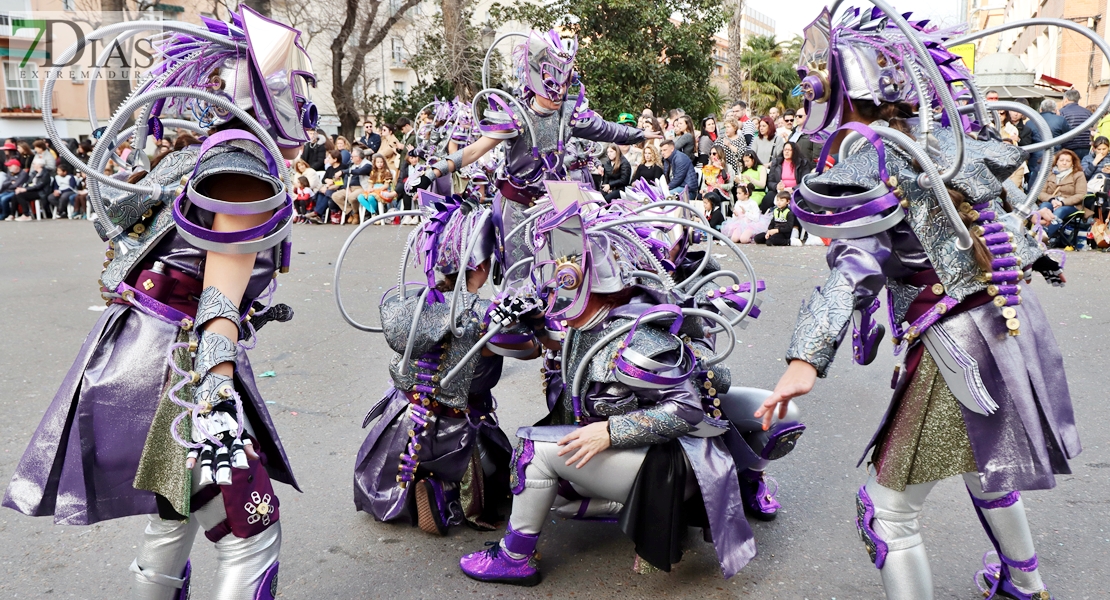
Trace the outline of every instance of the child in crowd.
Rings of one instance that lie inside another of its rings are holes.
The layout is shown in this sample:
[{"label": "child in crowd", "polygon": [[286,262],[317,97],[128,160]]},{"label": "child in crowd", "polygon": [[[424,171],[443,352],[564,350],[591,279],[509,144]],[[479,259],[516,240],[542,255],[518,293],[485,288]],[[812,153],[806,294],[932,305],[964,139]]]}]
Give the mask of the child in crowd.
[{"label": "child in crowd", "polygon": [[298,176],[294,190],[294,208],[299,220],[308,212],[308,208],[313,196],[313,192],[310,187],[308,178],[305,176]]},{"label": "child in crowd", "polygon": [[59,161],[52,185],[53,190],[49,198],[50,203],[53,207],[54,212],[53,219],[74,218],[75,212],[72,205],[78,186],[76,178],[72,175],[70,166]]},{"label": "child in crowd", "polygon": [[721,231],[735,243],[752,243],[755,235],[766,232],[770,215],[761,214],[758,203],[752,199],[752,188],[749,183],[735,185],[736,201],[734,205],[732,217],[722,224]]},{"label": "child in crowd", "polygon": [[775,205],[771,212],[771,219],[766,232],[754,235],[754,243],[761,243],[771,246],[790,246],[791,232],[796,224],[796,219],[788,207],[790,196],[790,192],[780,191],[776,196],[774,201]]}]

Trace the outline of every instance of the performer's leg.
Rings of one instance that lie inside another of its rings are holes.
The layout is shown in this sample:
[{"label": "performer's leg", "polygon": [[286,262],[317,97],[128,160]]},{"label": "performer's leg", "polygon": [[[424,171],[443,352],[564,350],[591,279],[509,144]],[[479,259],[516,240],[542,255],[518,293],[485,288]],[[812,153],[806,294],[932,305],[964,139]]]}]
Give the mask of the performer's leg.
[{"label": "performer's leg", "polygon": [[901,492],[880,485],[873,476],[861,489],[857,498],[857,527],[874,563],[880,570],[887,600],[930,600],[933,596],[931,572],[920,532],[919,516],[926,498],[936,482],[909,485]]},{"label": "performer's leg", "polygon": [[805,428],[800,419],[800,410],[795,402],[790,402],[785,417],[780,419],[777,410],[773,416],[771,427],[767,431],[762,429],[762,420],[754,417],[754,413],[760,408],[770,391],[754,388],[733,388],[720,396],[722,410],[742,435],[756,458],[736,457],[739,463],[746,467],[739,470],[741,495],[744,505],[749,513],[762,520],[774,520],[781,505],[776,499],[778,484],[763,474],[771,460],[777,460],[792,451]]},{"label": "performer's leg", "polygon": [[[983,491],[977,473],[964,474],[964,479],[981,522],[997,553],[1001,564],[996,574],[991,568],[984,572],[989,586],[1016,597],[1015,591],[1030,597],[1037,598],[1034,594],[1045,590],[1045,586],[1039,574],[1037,556],[1022,501],[1019,492],[1001,493],[988,493]],[[1016,586],[1016,590],[1011,589],[1011,585]]]},{"label": "performer's leg", "polygon": [[558,456],[559,446],[555,443],[520,440],[512,461],[514,502],[505,537],[489,550],[463,556],[459,565],[467,576],[483,581],[535,586],[539,581],[538,569],[531,562],[540,532],[556,499],[558,479],[562,478],[589,492],[590,496],[621,502],[625,500],[633,485],[647,452],[647,448],[607,450],[595,456],[582,468],[566,465],[567,456]]},{"label": "performer's leg", "polygon": [[[220,600],[234,600],[242,598],[272,599],[275,588],[281,542],[281,521],[274,523],[262,532],[247,538],[241,538],[229,533],[216,542],[217,566],[213,598]],[[227,514],[223,497],[218,496],[193,513],[193,519],[206,531],[213,530],[226,522]],[[258,473],[265,477],[265,471],[259,469]]]},{"label": "performer's leg", "polygon": [[137,600],[179,600],[187,597],[189,581],[188,558],[198,526],[196,520],[180,521],[164,520],[155,515],[150,515],[138,553],[130,568],[134,575],[132,597]]}]

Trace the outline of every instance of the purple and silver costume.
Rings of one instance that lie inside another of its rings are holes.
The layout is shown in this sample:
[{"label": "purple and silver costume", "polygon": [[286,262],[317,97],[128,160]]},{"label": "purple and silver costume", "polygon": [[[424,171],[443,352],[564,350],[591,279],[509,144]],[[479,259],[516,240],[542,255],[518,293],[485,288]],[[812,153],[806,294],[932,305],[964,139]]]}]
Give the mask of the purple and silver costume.
[{"label": "purple and silver costume", "polygon": [[[449,526],[467,522],[479,528],[493,529],[497,500],[507,495],[509,441],[498,425],[492,391],[501,375],[502,355],[482,356],[469,352],[487,330],[491,303],[463,290],[441,292],[436,289],[435,272],[466,279],[468,271],[481,267],[492,256],[493,234],[489,210],[455,196],[449,199],[419,191],[426,221],[412,238],[428,280],[423,293],[388,292],[380,307],[383,333],[396,354],[388,367],[394,384],[366,416],[364,426],[380,416],[359,451],[354,474],[355,506],[383,521],[407,517],[429,533],[443,535]],[[449,381],[444,376],[458,367],[460,373]]]},{"label": "purple and silver costume", "polygon": [[[728,370],[720,364],[736,342],[731,328],[747,316],[759,314],[754,297],[763,282],[741,282],[736,273],[706,270],[708,256],[676,256],[674,240],[666,242],[673,229],[702,231],[720,237],[710,227],[665,213],[642,215],[617,203],[603,209],[593,195],[573,183],[547,183],[552,200],[536,209],[534,286],[547,303],[548,330],[561,337],[561,354],[547,351],[545,389],[551,414],[535,426],[520,428],[510,471],[514,502],[505,537],[490,549],[462,557],[460,567],[467,576],[483,581],[535,586],[541,577],[533,559],[540,532],[550,510],[574,518],[616,520],[635,544],[638,557],[665,571],[681,558],[680,533],[689,525],[702,526],[711,537],[724,575],[730,578],[756,555],[755,542],[742,505],[740,469],[759,468],[791,451],[801,431],[800,423],[778,423],[767,433],[751,416],[767,392],[732,387]],[[557,442],[580,427],[605,422],[610,446],[582,464],[568,466]],[[618,293],[620,300],[590,314],[589,299]],[[678,283],[671,275],[675,259],[690,269]],[[738,282],[724,287],[707,285],[720,275]],[[585,322],[572,328],[565,324],[584,318]],[[694,290],[683,287],[701,282]]]},{"label": "purple and silver costume", "polygon": [[[3,504],[30,516],[52,515],[56,523],[84,525],[126,516],[150,514],[142,545],[132,566],[136,598],[187,598],[190,579],[189,552],[198,527],[215,545],[221,563],[216,575],[215,598],[272,598],[276,591],[281,532],[278,501],[270,478],[297,487],[287,457],[256,386],[247,354],[262,323],[292,317],[286,305],[269,305],[278,271],[288,266],[291,201],[287,189],[288,175],[279,148],[303,144],[305,127],[316,124],[305,86],[313,80],[297,32],[243,7],[230,24],[207,20],[203,26],[171,22],[153,23],[169,33],[157,43],[163,62],[103,129],[87,168],[54,139],[63,157],[89,174],[89,194],[98,214],[97,230],[109,245],[100,284],[108,308],[89,335],[18,466]],[[203,287],[209,252],[253,255],[253,270],[240,303],[233,302],[216,286]],[[168,154],[151,169],[143,152],[132,152],[129,163],[114,154],[115,144],[128,139],[141,149],[149,133],[160,139],[164,127],[186,127],[200,134],[201,144]],[[254,178],[272,190],[271,196],[251,203],[221,200],[220,177]],[[241,231],[214,230],[215,215],[273,215],[257,227]],[[149,21],[105,26],[88,39],[125,39],[152,28]],[[109,159],[146,175],[130,184],[101,175]],[[207,328],[219,318],[240,326],[236,341]],[[227,362],[234,366],[233,377],[224,376],[212,369]],[[57,138],[48,107],[44,112],[48,134]],[[135,110],[141,115],[133,127],[125,127]],[[266,96],[251,94],[265,80]],[[202,133],[212,126],[221,130],[209,137]]]},{"label": "purple and silver costume", "polygon": [[[810,363],[823,378],[851,323],[854,361],[869,364],[886,330],[872,320],[886,286],[891,330],[901,362],[894,375],[892,402],[869,446],[873,475],[857,494],[857,527],[891,599],[932,598],[931,575],[920,532],[919,515],[927,495],[937,480],[961,474],[999,561],[977,574],[976,581],[987,597],[1048,600],[1018,490],[1052,489],[1056,473],[1070,473],[1067,461],[1081,451],[1060,352],[1043,311],[1028,285],[1033,270],[1060,285],[1062,260],[1048,255],[1022,225],[1030,205],[1017,187],[1002,184],[1027,156],[1025,150],[1000,142],[980,103],[970,118],[953,103],[952,83],[962,81],[977,96],[970,76],[945,46],[953,33],[929,29],[925,22],[908,22],[879,0],[874,10],[849,9],[836,25],[828,9],[807,29],[799,68],[809,116],[802,130],[829,138],[818,164],[823,166],[837,132],[847,130],[835,167],[803,177],[791,206],[809,233],[834,238],[828,250],[829,278],[802,307],[786,358]],[[917,119],[902,112],[897,123],[841,116],[865,114],[869,104],[904,112],[916,104]],[[933,107],[941,107],[943,118],[933,121]],[[1029,192],[1035,198],[1044,177]],[[1002,102],[997,109],[1020,110]]]}]

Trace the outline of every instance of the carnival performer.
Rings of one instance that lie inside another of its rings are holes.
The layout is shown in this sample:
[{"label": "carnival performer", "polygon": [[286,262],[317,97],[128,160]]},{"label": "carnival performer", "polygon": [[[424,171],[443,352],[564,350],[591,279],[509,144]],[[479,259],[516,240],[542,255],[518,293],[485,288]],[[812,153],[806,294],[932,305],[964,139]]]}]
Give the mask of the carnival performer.
[{"label": "carnival performer", "polygon": [[[753,461],[781,457],[791,450],[798,435],[764,436],[765,446],[748,448],[741,433],[760,429],[760,423],[743,410],[756,408],[769,391],[729,389],[729,377],[708,343],[701,322],[708,311],[692,313],[669,301],[681,297],[635,226],[609,230],[621,216],[580,199],[567,203],[564,189],[548,214],[537,222],[538,243],[537,288],[546,299],[549,324],[565,323],[561,361],[545,385],[553,411],[536,426],[521,428],[510,468],[514,499],[505,537],[486,550],[464,556],[459,563],[465,575],[481,581],[533,586],[541,580],[535,559],[539,535],[554,505],[560,514],[576,513],[580,517],[618,516],[621,529],[634,541],[638,558],[667,572],[682,557],[679,543],[688,525],[702,526],[713,543],[724,575],[731,578],[756,554],[754,540],[740,504],[739,473],[730,446],[742,446]],[[656,272],[664,289],[636,285],[632,271]],[[748,427],[741,431],[722,414],[733,399]],[[729,290],[729,297],[742,308],[749,300]]]},{"label": "carnival performer", "polygon": [[[520,236],[512,241],[503,238],[522,220],[524,211],[544,195],[544,180],[567,180],[565,157],[571,138],[627,145],[662,136],[604,120],[589,108],[584,87],[578,79],[573,65],[578,46],[576,38],[563,39],[556,29],[546,32],[532,31],[525,35],[525,41],[513,50],[513,63],[519,85],[515,96],[496,90],[487,89],[474,98],[475,104],[484,99],[489,103],[478,124],[482,136],[462,149],[445,156],[437,156],[432,165],[437,177],[469,165],[505,141],[504,157],[497,174],[494,201],[500,239],[496,251],[500,263],[507,269],[521,260],[529,258],[530,244]],[[575,86],[579,87],[577,98],[568,102],[568,91]]]},{"label": "carnival performer", "polygon": [[[467,354],[483,335],[497,307],[477,295],[489,276],[494,240],[490,208],[456,196],[446,198],[421,190],[418,195],[426,217],[415,239],[418,263],[426,269],[427,286],[425,294],[388,294],[380,309],[385,338],[396,354],[388,367],[393,383],[385,395],[367,414],[363,426],[379,418],[359,451],[354,475],[355,506],[382,521],[409,519],[430,535],[445,535],[449,527],[466,522],[477,529],[492,530],[499,519],[496,503],[508,495],[508,460],[513,448],[498,424],[492,390],[501,375],[503,355],[527,358],[538,356],[531,334],[504,332],[479,354]],[[449,323],[454,294],[462,294],[455,326]],[[460,375],[447,384],[440,378],[465,361]],[[465,288],[456,292],[457,277],[465,277]]]},{"label": "carnival performer", "polygon": [[[216,545],[217,561],[212,597],[224,600],[275,597],[281,536],[278,499],[270,479],[297,487],[290,465],[258,390],[245,350],[256,343],[257,330],[267,319],[288,320],[292,313],[285,305],[269,306],[277,272],[288,267],[292,209],[285,158],[294,159],[316,124],[316,112],[306,93],[314,78],[297,31],[242,6],[229,24],[204,18],[203,26],[163,20],[153,25],[167,34],[154,40],[162,61],[104,128],[86,167],[59,140],[47,105],[43,120],[64,160],[86,172],[99,232],[109,244],[100,286],[108,307],[91,332],[18,465],[3,504],[33,517],[52,515],[56,523],[87,525],[131,515],[150,515],[132,570],[134,598],[188,598],[191,574],[189,555],[198,528]],[[157,139],[169,127],[184,127],[202,135],[203,143],[172,152],[150,167],[140,151],[127,160],[114,155],[113,142],[129,139],[137,149],[145,146],[148,131]],[[151,28],[150,22],[142,21],[97,29],[87,39],[119,44]],[[129,183],[102,176],[109,159],[133,169]],[[44,102],[50,97],[57,72],[46,83]],[[134,128],[127,124],[138,110]]]},{"label": "carnival performer", "polygon": [[[757,415],[766,421],[790,399],[810,392],[817,377],[825,377],[850,321],[854,320],[851,346],[857,363],[872,361],[884,329],[871,321],[885,285],[893,336],[901,362],[894,375],[892,402],[868,448],[870,478],[857,494],[857,527],[890,599],[932,599],[933,586],[919,519],[926,497],[938,480],[961,475],[993,549],[975,580],[987,598],[1048,600],[1019,491],[1054,488],[1056,474],[1071,472],[1067,462],[1081,451],[1061,355],[1044,312],[1028,284],[1034,270],[1054,285],[1063,285],[1062,260],[1047,254],[1021,224],[1031,209],[1018,190],[1002,184],[1027,158],[1023,149],[1001,142],[981,113],[974,119],[958,116],[950,87],[955,80],[974,86],[958,59],[944,48],[949,34],[877,8],[873,10],[850,9],[835,25],[827,8],[807,30],[799,69],[807,99],[805,133],[828,137],[819,166],[830,152],[840,152],[835,167],[804,177],[791,205],[810,234],[834,238],[828,250],[829,278],[803,306],[787,353],[788,369]],[[944,119],[933,120],[933,106],[943,106]],[[802,199],[816,210],[801,210]]]}]

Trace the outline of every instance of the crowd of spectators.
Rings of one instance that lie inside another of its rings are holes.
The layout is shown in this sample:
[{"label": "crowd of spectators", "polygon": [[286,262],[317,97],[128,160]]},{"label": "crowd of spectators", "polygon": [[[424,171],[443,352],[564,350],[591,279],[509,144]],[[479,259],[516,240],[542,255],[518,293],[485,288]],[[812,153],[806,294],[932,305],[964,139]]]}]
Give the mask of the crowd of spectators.
[{"label": "crowd of spectators", "polygon": [[[710,115],[697,123],[680,108],[657,113],[645,108],[639,116],[621,113],[618,122],[662,135],[635,145],[608,144],[597,149],[598,157],[592,172],[595,186],[609,201],[620,197],[625,188],[639,180],[656,181],[664,176],[672,194],[684,194],[691,201],[701,201],[711,224],[739,243],[760,242],[775,245],[821,244],[825,241],[808,237],[790,212],[789,197],[801,179],[816,168],[822,146],[800,130],[805,111],[772,107],[764,115],[754,115],[744,101],[731,104],[721,116]],[[413,199],[404,185],[424,159],[415,152],[418,121],[427,115],[416,115],[417,123],[403,117],[392,123],[365,118],[354,141],[319,130],[291,166],[296,220],[311,223],[356,223],[370,216],[411,209]],[[1052,168],[1033,222],[1051,240],[1069,224],[1067,244],[1082,246],[1084,227],[1110,210],[1110,115],[1054,151]],[[4,140],[4,171],[0,175],[0,220],[28,221],[34,218],[88,218],[84,174],[63,161],[48,139],[30,140],[11,138]],[[1078,90],[1068,90],[1061,101],[1041,100],[1038,109],[1055,137],[1087,120],[1094,106],[1082,107]],[[1021,146],[1042,141],[1041,133],[1019,112],[1002,112],[1000,130],[1004,140]],[[1027,189],[1037,172],[1044,153],[1036,151],[1011,179],[1018,186]],[[161,140],[155,149],[152,164],[171,151],[197,141],[181,129],[172,138]],[[69,149],[84,162],[94,150],[91,141],[70,142]],[[377,221],[381,224],[411,224],[417,219],[396,217]],[[117,151],[125,159],[132,149],[124,142]],[[125,177],[109,162],[107,174]],[[987,91],[987,101],[998,99],[997,92]]]}]

